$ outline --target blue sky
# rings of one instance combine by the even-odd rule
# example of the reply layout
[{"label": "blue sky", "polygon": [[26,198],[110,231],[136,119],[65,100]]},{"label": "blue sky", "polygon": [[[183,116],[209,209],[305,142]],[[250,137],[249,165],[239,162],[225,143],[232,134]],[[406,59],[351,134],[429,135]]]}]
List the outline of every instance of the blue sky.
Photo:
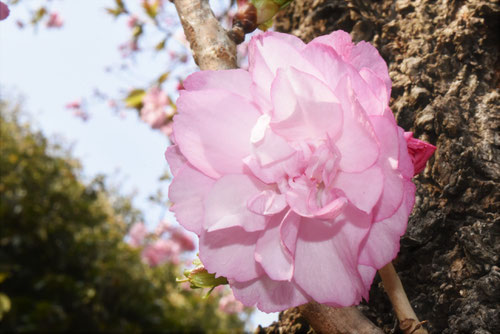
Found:
[{"label": "blue sky", "polygon": [[[64,19],[64,28],[48,30],[42,26],[36,33],[30,27],[20,30],[15,23],[17,19],[27,19],[28,13],[24,5],[12,7],[9,19],[0,22],[0,95],[5,98],[23,97],[25,110],[29,112],[35,125],[50,137],[56,137],[72,147],[74,155],[80,159],[84,168],[84,175],[89,179],[100,172],[110,176],[111,183],[121,188],[122,193],[136,193],[135,203],[145,214],[147,222],[156,223],[164,210],[148,203],[147,197],[159,188],[158,178],[167,168],[163,155],[168,143],[166,137],[140,121],[134,112],[128,112],[126,118],[122,119],[109,108],[106,103],[89,103],[88,108],[92,118],[84,123],[64,108],[65,104],[80,97],[91,97],[95,88],[118,97],[121,90],[144,84],[165,70],[166,63],[160,58],[145,54],[137,61],[140,65],[132,76],[106,73],[105,68],[116,63],[121,58],[118,46],[129,38],[129,30],[124,19],[115,21],[103,10],[106,5],[112,5],[113,1],[92,0],[70,1],[51,1],[52,9],[57,10]],[[258,312],[251,322],[266,325],[277,319],[277,313],[268,315]],[[38,1],[27,1],[33,10]],[[161,189],[165,194],[168,189]]]}]

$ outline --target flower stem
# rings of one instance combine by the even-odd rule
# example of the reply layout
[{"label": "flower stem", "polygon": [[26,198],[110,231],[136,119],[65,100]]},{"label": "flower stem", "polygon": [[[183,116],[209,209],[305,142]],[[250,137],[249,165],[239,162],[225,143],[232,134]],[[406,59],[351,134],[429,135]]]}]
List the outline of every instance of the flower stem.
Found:
[{"label": "flower stem", "polygon": [[386,292],[393,306],[395,312],[400,324],[400,329],[406,334],[428,334],[427,330],[422,327],[423,322],[419,321],[407,297],[400,279],[396,272],[392,262],[391,262],[379,270],[379,275],[380,275]]}]

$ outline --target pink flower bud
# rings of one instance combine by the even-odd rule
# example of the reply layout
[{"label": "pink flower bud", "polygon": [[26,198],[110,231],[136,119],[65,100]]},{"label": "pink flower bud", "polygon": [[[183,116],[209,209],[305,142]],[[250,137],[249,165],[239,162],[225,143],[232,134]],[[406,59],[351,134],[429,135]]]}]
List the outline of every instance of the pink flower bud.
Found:
[{"label": "pink flower bud", "polygon": [[433,145],[425,142],[418,139],[414,138],[412,132],[405,132],[404,136],[407,142],[408,147],[408,151],[410,155],[412,162],[414,166],[414,175],[416,175],[424,170],[427,162],[431,156],[432,156],[436,149],[437,148]]},{"label": "pink flower bud", "polygon": [[7,5],[1,1],[0,2],[0,20],[4,20],[9,16],[10,12],[10,11]]}]

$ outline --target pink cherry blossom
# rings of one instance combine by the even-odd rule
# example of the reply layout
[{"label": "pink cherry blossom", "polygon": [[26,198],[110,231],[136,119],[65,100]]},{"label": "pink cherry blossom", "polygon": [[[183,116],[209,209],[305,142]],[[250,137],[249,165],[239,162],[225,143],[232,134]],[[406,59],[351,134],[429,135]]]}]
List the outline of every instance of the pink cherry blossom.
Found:
[{"label": "pink cherry blossom", "polygon": [[169,98],[164,91],[157,87],[152,87],[143,98],[143,107],[141,110],[141,119],[148,124],[154,129],[158,129],[168,136],[171,134],[172,130],[169,118],[171,118],[174,112],[174,110],[170,104]]},{"label": "pink cherry blossom", "polygon": [[166,232],[170,234],[169,239],[174,242],[178,243],[181,251],[194,251],[196,248],[195,244],[192,238],[181,228],[177,226],[174,226],[165,220],[162,220],[157,226],[155,230],[155,234],[159,237],[163,236]]},{"label": "pink cherry blossom", "polygon": [[172,228],[172,226],[168,221],[163,219],[157,225],[154,232],[156,236],[160,237],[165,233],[169,232]]},{"label": "pink cherry blossom", "polygon": [[80,109],[82,107],[82,103],[81,99],[76,99],[78,100],[71,101],[67,103],[65,107],[68,109]]},{"label": "pink cherry blossom", "polygon": [[119,47],[118,47],[121,53],[121,56],[125,58],[131,56],[132,54],[140,49],[137,40],[133,39],[119,45]]},{"label": "pink cherry blossom", "polygon": [[138,17],[135,15],[130,15],[127,21],[127,26],[132,29],[133,28],[137,25],[138,21]]},{"label": "pink cherry blossom", "polygon": [[176,264],[179,263],[179,255],[181,251],[181,247],[178,243],[171,240],[158,239],[153,242],[145,247],[142,253],[143,259],[151,266],[157,266],[164,263],[168,261]]},{"label": "pink cherry blossom", "polygon": [[57,12],[53,12],[49,14],[49,19],[46,24],[48,28],[61,28],[63,25],[63,20]]},{"label": "pink cherry blossom", "polygon": [[1,1],[0,2],[0,20],[4,20],[9,16],[10,12],[10,11],[7,5]]},{"label": "pink cherry blossom", "polygon": [[178,113],[174,118],[173,133],[176,144],[167,149],[166,156],[174,177],[169,192],[173,212],[181,225],[199,236],[199,256],[208,272],[227,277],[237,300],[266,312],[280,311],[312,300],[335,307],[351,306],[367,298],[375,272],[396,257],[414,202],[415,187],[411,180],[416,168],[409,154],[403,128],[398,127],[389,106],[391,83],[386,64],[374,47],[366,42],[353,44],[348,33],[337,31],[306,44],[294,36],[272,32],[257,35],[249,43],[249,70],[199,71],[187,78],[177,103]]},{"label": "pink cherry blossom", "polygon": [[137,222],[132,225],[128,235],[130,239],[129,240],[129,244],[134,247],[138,247],[142,245],[144,241],[147,234],[147,231],[144,223],[142,222]]},{"label": "pink cherry blossom", "polygon": [[230,292],[230,293],[223,296],[219,301],[219,310],[228,314],[231,314],[243,312],[244,306],[242,303],[235,299],[235,298],[232,292]]},{"label": "pink cherry blossom", "polygon": [[427,161],[433,154],[436,149],[435,146],[420,140],[413,137],[413,132],[405,132],[404,136],[407,142],[408,150],[414,166],[415,171],[414,172],[415,175],[419,173],[424,170]]},{"label": "pink cherry blossom", "polygon": [[79,118],[84,121],[87,121],[90,117],[89,113],[87,111],[84,107],[83,103],[81,99],[78,99],[67,103],[65,106],[66,109],[72,110],[74,116]]},{"label": "pink cherry blossom", "polygon": [[176,228],[171,231],[171,235],[170,239],[175,242],[179,244],[181,251],[193,251],[197,248],[196,247],[192,238],[186,233],[182,230],[178,228]]}]

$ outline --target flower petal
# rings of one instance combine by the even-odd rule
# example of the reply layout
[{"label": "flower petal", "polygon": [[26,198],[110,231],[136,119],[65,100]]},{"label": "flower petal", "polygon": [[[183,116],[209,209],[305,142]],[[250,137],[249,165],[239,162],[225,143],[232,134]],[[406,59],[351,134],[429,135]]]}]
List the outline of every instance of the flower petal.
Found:
[{"label": "flower petal", "polygon": [[243,159],[251,153],[250,137],[251,129],[261,114],[253,104],[241,97],[228,91],[206,89],[201,91],[182,91],[177,102],[179,114],[174,117],[174,135],[180,150],[187,160],[201,171],[211,177],[217,178],[224,174],[241,173],[244,167]]},{"label": "flower petal", "polygon": [[383,191],[384,180],[384,176],[379,166],[372,166],[364,171],[356,173],[348,173],[340,171],[337,175],[333,182],[334,188],[342,190],[349,201],[359,209],[367,213],[370,213],[372,209],[378,201]]},{"label": "flower petal", "polygon": [[247,205],[249,210],[260,215],[274,215],[284,210],[287,205],[285,195],[279,194],[272,190],[265,190],[252,197],[247,201]]},{"label": "flower petal", "polygon": [[260,232],[247,232],[239,227],[233,227],[228,229],[211,232],[203,232],[200,237],[199,255],[202,262],[208,272],[241,282],[245,282],[261,276],[262,270],[254,258],[256,243],[259,237]]},{"label": "flower petal", "polygon": [[230,282],[231,287],[236,298],[247,306],[255,306],[260,310],[268,313],[281,311],[288,308],[298,306],[308,302],[309,298],[294,282],[282,281],[275,281],[264,275],[258,279],[247,282]]},{"label": "flower petal", "polygon": [[387,96],[390,96],[391,87],[392,83],[388,74],[388,69],[386,63],[375,47],[364,41],[359,42],[358,44],[354,45],[349,34],[343,31],[335,31],[333,33],[315,38],[310,44],[323,44],[332,47],[343,60],[352,65],[359,71],[366,68],[374,72],[374,74],[380,78],[386,87]]},{"label": "flower petal", "polygon": [[400,238],[404,233],[406,229],[408,218],[412,208],[414,200],[415,188],[414,184],[410,181],[405,181],[404,185],[405,193],[402,205],[398,209],[394,215],[382,221],[373,224],[368,235],[365,243],[360,251],[359,263],[379,269],[394,259],[399,251],[399,242]]},{"label": "flower petal", "polygon": [[386,87],[387,97],[390,97],[391,93],[391,89],[392,83],[390,78],[388,72],[387,64],[381,56],[376,48],[370,44],[364,41],[360,41],[352,50],[349,59],[351,64],[355,67],[360,71],[365,68],[370,70],[378,77],[382,80]]},{"label": "flower petal", "polygon": [[362,296],[366,294],[366,288],[358,269],[358,250],[369,229],[371,216],[363,213],[352,206],[348,206],[343,213],[332,222],[309,219],[302,220],[298,236],[295,257],[295,265],[294,278],[297,284],[310,296],[317,302],[339,307],[350,306],[360,301]]},{"label": "flower petal", "polygon": [[176,176],[179,171],[187,162],[185,158],[181,153],[178,147],[178,145],[172,145],[167,148],[167,149],[165,153],[165,157],[168,163],[171,172],[174,177]]},{"label": "flower petal", "polygon": [[296,241],[301,219],[301,217],[290,210],[285,216],[280,226],[280,237],[282,242],[285,247],[286,251],[292,256],[294,256],[296,247]]},{"label": "flower petal", "polygon": [[359,272],[363,282],[365,286],[366,292],[363,296],[363,297],[367,302],[369,299],[369,292],[374,278],[377,271],[376,269],[370,266],[366,266],[362,264],[358,265],[358,272]]},{"label": "flower petal", "polygon": [[301,40],[291,35],[274,32],[269,31],[265,33],[254,36],[249,43],[249,71],[253,79],[263,96],[269,96],[270,89],[272,81],[278,69],[293,66],[309,73],[318,74],[314,67],[302,57],[301,52],[305,45]]},{"label": "flower petal", "polygon": [[298,151],[290,156],[282,160],[263,166],[259,162],[256,157],[249,157],[244,160],[245,163],[255,176],[265,183],[278,183],[282,180],[288,175],[291,176],[296,175],[299,173],[302,161],[301,161]]},{"label": "flower petal", "polygon": [[[389,104],[390,96],[390,87],[388,92],[387,88],[383,80],[378,76],[369,68],[362,68],[359,72],[360,75],[364,80],[368,86],[373,95],[379,103],[378,104],[380,105],[377,112],[373,113],[374,114],[382,115],[385,108]],[[367,108],[367,106],[364,106],[368,113],[370,114],[369,110],[373,110],[375,108]],[[371,97],[367,100],[374,101]],[[361,102],[363,99],[361,96],[360,98]]]},{"label": "flower petal", "polygon": [[320,78],[323,78],[325,83],[330,87],[336,87],[340,79],[349,73],[349,65],[343,61],[341,57],[337,53],[331,46],[319,43],[310,42],[305,48],[302,53],[307,60],[316,67],[316,68],[321,74]]},{"label": "flower petal", "polygon": [[293,259],[281,241],[280,234],[280,227],[285,216],[284,213],[272,217],[266,229],[262,231],[256,244],[255,259],[262,267],[269,277],[274,280],[281,281],[286,280],[290,281],[293,274]]},{"label": "flower petal", "polygon": [[268,218],[260,214],[255,213],[248,209],[248,201],[263,191],[271,188],[257,179],[241,174],[238,175],[227,175],[219,178],[205,198],[205,214],[204,227],[209,232],[236,226],[240,226],[248,232],[259,231],[265,228],[267,223]]},{"label": "flower petal", "polygon": [[290,140],[299,141],[332,138],[336,138],[341,130],[343,113],[338,100],[329,88],[321,81],[312,75],[300,71],[292,67],[285,70],[278,70],[271,89],[271,96],[274,108],[271,126],[274,132]]},{"label": "flower petal", "polygon": [[379,149],[375,135],[371,124],[365,112],[357,100],[351,84],[351,79],[346,76],[339,83],[335,92],[342,104],[342,108],[344,112],[342,134],[335,144],[341,154],[341,159],[339,163],[339,168],[346,172],[359,172],[364,170],[373,165],[377,160],[379,153]]},{"label": "flower petal", "polygon": [[178,171],[169,187],[169,198],[173,203],[170,209],[175,215],[178,222],[186,229],[200,235],[202,231],[202,227],[204,214],[204,204],[205,197],[215,183],[214,179],[208,177],[194,168],[193,166],[188,163]]},{"label": "flower petal", "polygon": [[183,82],[184,88],[189,91],[197,91],[209,89],[216,89],[225,90],[242,96],[247,98],[251,98],[250,86],[252,85],[252,80],[248,71],[237,69],[232,69],[230,70],[223,70],[215,71],[209,70],[196,72],[187,77]]},{"label": "flower petal", "polygon": [[270,117],[268,115],[264,115],[259,118],[259,120],[252,130],[251,140],[253,145],[253,154],[259,162],[262,167],[282,160],[292,155],[295,151],[287,142],[286,140],[275,133],[269,126]]},{"label": "flower petal", "polygon": [[340,30],[330,33],[330,34],[317,37],[308,44],[323,44],[333,48],[337,54],[341,57],[347,62],[350,58],[351,52],[354,45],[350,35],[344,31]]},{"label": "flower petal", "polygon": [[[385,82],[368,68],[364,68],[360,69],[351,64],[348,58],[342,57],[339,55],[331,44],[311,42],[303,51],[304,57],[312,63],[318,69],[328,86],[332,87],[336,87],[340,79],[346,75],[350,77],[354,91],[355,91],[359,102],[368,114],[382,115],[389,102],[390,96],[390,89],[387,93]],[[346,45],[343,52],[350,54],[350,48]]]},{"label": "flower petal", "polygon": [[378,164],[382,169],[384,179],[383,190],[379,202],[374,210],[374,221],[379,221],[387,218],[393,215],[399,207],[403,199],[403,178],[400,171],[397,169],[400,143],[398,135],[397,126],[394,119],[383,116],[371,116],[370,119],[381,147]]}]

